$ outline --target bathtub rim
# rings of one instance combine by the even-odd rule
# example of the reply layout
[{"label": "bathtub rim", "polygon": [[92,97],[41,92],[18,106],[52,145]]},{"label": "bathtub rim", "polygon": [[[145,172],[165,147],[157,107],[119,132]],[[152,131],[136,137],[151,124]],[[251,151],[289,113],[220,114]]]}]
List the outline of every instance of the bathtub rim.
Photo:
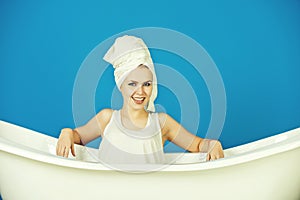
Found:
[{"label": "bathtub rim", "polygon": [[[252,142],[234,147],[230,148],[224,150],[225,154],[230,151],[241,149],[250,145],[253,145],[271,140],[275,138],[282,138],[286,137],[289,139],[280,141],[275,145],[270,145],[247,152],[227,157],[213,161],[206,162],[202,163],[198,163],[169,165],[164,166],[160,165],[154,165],[154,169],[160,169],[146,172],[167,171],[167,172],[180,171],[198,171],[214,169],[232,166],[252,161],[277,154],[293,150],[300,147],[300,127],[294,129]],[[60,157],[52,154],[43,152],[9,140],[0,137],[0,151],[1,151],[18,156],[37,161],[54,165],[73,168],[88,170],[109,171],[119,171],[104,165],[100,163],[94,162],[88,162],[67,158]],[[44,139],[57,140],[57,138],[29,129],[7,122],[0,120],[0,125],[3,124],[29,130],[41,135]],[[296,133],[297,140],[290,140],[289,136]],[[83,148],[89,148],[88,146]]]}]

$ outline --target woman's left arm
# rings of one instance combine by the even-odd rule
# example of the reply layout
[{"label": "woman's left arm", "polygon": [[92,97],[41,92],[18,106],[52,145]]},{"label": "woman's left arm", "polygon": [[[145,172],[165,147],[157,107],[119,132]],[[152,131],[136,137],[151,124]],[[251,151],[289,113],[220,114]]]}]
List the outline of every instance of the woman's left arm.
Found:
[{"label": "woman's left arm", "polygon": [[164,113],[159,113],[159,117],[163,136],[166,140],[168,140],[181,147],[191,152],[203,152],[207,153],[207,160],[213,160],[221,158],[225,157],[224,156],[224,154],[223,149],[221,143],[217,140],[204,139],[197,136],[196,136],[188,131],[181,125],[169,115]]}]

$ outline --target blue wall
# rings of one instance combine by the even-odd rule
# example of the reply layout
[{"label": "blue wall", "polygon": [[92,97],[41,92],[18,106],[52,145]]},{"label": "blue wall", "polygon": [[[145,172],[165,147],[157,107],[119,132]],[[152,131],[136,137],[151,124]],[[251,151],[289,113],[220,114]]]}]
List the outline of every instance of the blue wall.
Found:
[{"label": "blue wall", "polygon": [[[77,72],[86,56],[100,43],[111,36],[126,30],[141,27],[162,27],[178,31],[191,37],[204,47],[217,65],[225,86],[227,101],[227,110],[225,124],[220,138],[225,148],[249,142],[295,128],[300,126],[300,2],[296,0],[252,1],[192,1],[185,3],[187,1],[157,1],[54,1],[13,0],[0,2],[0,12],[0,119],[10,122],[57,137],[62,127],[74,127],[72,111],[72,91]],[[108,68],[100,81],[108,85],[100,84],[95,97],[97,111],[110,105],[109,96],[113,87],[112,68]],[[198,135],[204,136],[210,120],[210,102],[205,83],[199,79],[194,81],[199,84],[200,92],[196,94],[201,100],[201,120]],[[161,87],[157,103],[161,104],[168,113],[179,121],[180,113],[177,108],[175,96],[165,88]],[[180,69],[180,65],[185,65],[185,61],[171,55],[166,52],[153,51],[153,57],[161,63]],[[170,105],[170,97],[174,103],[175,107]],[[181,73],[189,73],[183,68]]]}]

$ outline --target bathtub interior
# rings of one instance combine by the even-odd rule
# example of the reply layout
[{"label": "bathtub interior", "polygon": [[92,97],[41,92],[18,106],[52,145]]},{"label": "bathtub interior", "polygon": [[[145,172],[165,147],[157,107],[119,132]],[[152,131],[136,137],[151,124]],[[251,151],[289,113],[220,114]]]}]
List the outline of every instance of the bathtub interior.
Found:
[{"label": "bathtub interior", "polygon": [[[57,157],[56,154],[56,148],[57,138],[51,137],[41,133],[9,123],[0,120],[0,142],[5,144],[10,147],[22,149],[22,151],[28,151],[49,156]],[[298,128],[287,132],[246,144],[224,150],[225,158],[219,160],[225,160],[231,158],[248,155],[252,154],[256,152],[269,151],[277,148],[279,152],[283,147],[293,148],[293,145],[300,146],[299,142],[300,140],[300,128]],[[202,153],[166,153],[165,157],[168,163],[177,164],[187,164],[205,162],[206,154]],[[76,157],[73,157],[70,152],[68,159],[94,163],[98,163],[97,154],[97,149],[92,148],[79,145],[75,145]]]},{"label": "bathtub interior", "polygon": [[[0,141],[5,144],[12,147],[17,148],[24,150],[56,157],[56,148],[57,138],[52,137],[33,130],[32,130],[12,124],[0,120]],[[174,164],[183,164],[199,162],[205,162],[206,157],[206,153],[184,153],[186,154],[178,153],[166,153],[165,157],[168,163],[172,162]],[[70,153],[67,159],[83,161],[86,162],[98,163],[99,161],[97,157],[98,151],[97,149],[80,145],[75,145],[76,158]]]}]

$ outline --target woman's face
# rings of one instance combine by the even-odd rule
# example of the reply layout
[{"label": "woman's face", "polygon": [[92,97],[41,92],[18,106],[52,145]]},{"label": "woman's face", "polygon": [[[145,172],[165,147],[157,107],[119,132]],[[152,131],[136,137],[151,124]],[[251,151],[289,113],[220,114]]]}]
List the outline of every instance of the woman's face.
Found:
[{"label": "woman's face", "polygon": [[120,89],[123,97],[124,105],[125,105],[137,110],[142,109],[148,104],[152,91],[152,84],[153,78],[152,73],[147,67],[142,65],[137,68],[131,72],[130,73],[126,78],[122,84]]}]

